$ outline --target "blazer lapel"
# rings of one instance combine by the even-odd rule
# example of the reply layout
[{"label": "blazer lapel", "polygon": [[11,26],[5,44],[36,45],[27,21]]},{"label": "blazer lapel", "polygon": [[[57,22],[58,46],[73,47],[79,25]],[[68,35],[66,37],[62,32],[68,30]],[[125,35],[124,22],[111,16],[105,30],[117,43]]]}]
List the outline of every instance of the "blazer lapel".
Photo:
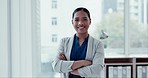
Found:
[{"label": "blazer lapel", "polygon": [[92,53],[93,49],[92,51],[93,47],[93,38],[90,36],[89,35],[88,42],[87,50],[86,57],[87,60],[92,60],[91,55],[92,57],[93,51]]},{"label": "blazer lapel", "polygon": [[73,35],[71,38],[70,36],[70,38],[68,46],[67,55],[67,60],[70,60],[70,56],[73,43],[74,37]]}]

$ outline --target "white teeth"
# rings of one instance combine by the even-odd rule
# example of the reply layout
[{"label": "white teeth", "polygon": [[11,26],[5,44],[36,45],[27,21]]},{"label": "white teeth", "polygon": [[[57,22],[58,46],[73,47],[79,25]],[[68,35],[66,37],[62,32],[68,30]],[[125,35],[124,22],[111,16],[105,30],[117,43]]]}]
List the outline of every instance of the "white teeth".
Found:
[{"label": "white teeth", "polygon": [[83,29],[85,27],[79,27],[79,29]]}]

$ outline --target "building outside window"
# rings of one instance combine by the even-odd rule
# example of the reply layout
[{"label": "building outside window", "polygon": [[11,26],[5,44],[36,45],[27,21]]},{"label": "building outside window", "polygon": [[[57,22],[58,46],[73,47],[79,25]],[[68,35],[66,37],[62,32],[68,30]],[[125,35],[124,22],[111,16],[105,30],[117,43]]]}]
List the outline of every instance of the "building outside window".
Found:
[{"label": "building outside window", "polygon": [[53,9],[57,8],[57,0],[52,0],[52,7]]},{"label": "building outside window", "polygon": [[57,24],[57,18],[56,17],[52,17],[52,26],[56,26]]},{"label": "building outside window", "polygon": [[57,34],[52,34],[52,42],[57,42]]},{"label": "building outside window", "polygon": [[[91,21],[92,19],[91,25],[89,29],[89,34],[103,42],[105,50],[105,58],[117,58],[121,61],[119,58],[138,58],[136,57],[143,58],[148,58],[148,0],[58,0],[58,6],[57,4],[57,0],[1,0],[0,2],[4,4],[2,7],[2,11],[1,18],[2,22],[0,30],[2,39],[0,49],[2,46],[2,50],[0,50],[0,58],[2,62],[0,73],[0,77],[35,77],[56,78],[60,78],[58,73],[54,72],[52,68],[51,63],[57,53],[57,50],[59,42],[63,37],[68,37],[74,35],[75,33],[74,29],[71,22],[72,13],[74,9],[80,6],[84,6],[90,11],[91,15]],[[148,66],[137,66],[138,72],[141,75],[137,78],[148,77]],[[100,39],[100,34],[103,29],[110,36],[106,39]],[[136,62],[139,64],[141,59],[137,60],[136,59],[132,60],[132,64]],[[116,71],[112,72],[116,77]],[[142,60],[147,64],[146,59]],[[54,10],[52,9],[58,7],[58,9]],[[53,25],[59,25],[54,27]],[[136,68],[136,65],[133,66]],[[69,7],[69,3],[71,3],[70,5]],[[136,75],[136,71],[134,71]],[[105,77],[100,77],[103,78]]]},{"label": "building outside window", "polygon": [[[148,6],[148,1],[146,0],[99,0],[89,1],[77,0],[79,1],[71,0],[58,0],[59,4],[57,6],[57,1],[55,0],[51,0],[52,4],[56,5],[57,9],[53,11],[50,7],[46,7],[42,6],[46,3],[42,0],[40,1],[44,3],[44,4],[41,4],[41,10],[45,8],[49,9],[47,10],[41,11],[41,17],[48,18],[46,19],[52,18],[51,25],[49,27],[48,20],[47,21],[47,23],[41,23],[41,29],[42,27],[46,28],[40,32],[45,32],[43,35],[45,36],[41,38],[45,43],[40,43],[45,47],[42,47],[41,55],[42,53],[46,54],[40,58],[44,59],[48,61],[44,62],[41,61],[42,64],[49,64],[47,67],[41,66],[46,69],[49,67],[49,69],[45,72],[43,72],[43,75],[54,77],[52,75],[55,77],[59,77],[58,73],[53,72],[51,65],[51,62],[57,51],[58,44],[54,45],[51,43],[55,42],[59,43],[60,39],[64,37],[70,36],[74,34],[73,29],[74,31],[74,29],[71,23],[71,15],[74,9],[78,7],[78,6],[82,6],[87,7],[91,14],[92,22],[89,31],[91,35],[98,39],[100,39],[101,30],[104,30],[107,34],[108,32],[109,36],[107,39],[101,40],[105,46],[105,58],[112,57],[110,58],[121,57],[147,57],[148,55],[148,24],[147,20],[148,14],[148,8],[145,6]],[[50,35],[52,35],[52,36],[51,40],[47,40],[50,38],[46,38]],[[57,25],[57,22],[59,26],[54,27],[50,27],[52,26]],[[70,4],[68,3],[74,3],[70,5],[72,6],[67,6]],[[46,42],[52,42],[48,44],[46,44],[46,43]],[[133,3],[129,1],[133,1],[135,3]],[[58,34],[58,39],[57,41],[57,36]],[[52,34],[52,33],[56,33],[56,34]],[[50,57],[48,58],[46,59],[46,57]],[[42,21],[45,22],[46,20]],[[126,6],[129,5],[128,7]],[[135,8],[132,7],[137,7]]]}]

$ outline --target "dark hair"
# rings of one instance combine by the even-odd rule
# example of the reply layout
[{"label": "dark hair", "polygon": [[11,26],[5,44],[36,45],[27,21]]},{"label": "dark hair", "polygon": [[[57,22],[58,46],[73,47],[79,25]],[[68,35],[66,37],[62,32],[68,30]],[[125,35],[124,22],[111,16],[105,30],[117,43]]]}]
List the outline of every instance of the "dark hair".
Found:
[{"label": "dark hair", "polygon": [[87,9],[83,7],[78,7],[80,8],[76,8],[73,13],[72,16],[72,20],[74,18],[74,14],[77,12],[82,10],[82,11],[86,12],[90,20],[91,18],[90,17],[90,13]]}]

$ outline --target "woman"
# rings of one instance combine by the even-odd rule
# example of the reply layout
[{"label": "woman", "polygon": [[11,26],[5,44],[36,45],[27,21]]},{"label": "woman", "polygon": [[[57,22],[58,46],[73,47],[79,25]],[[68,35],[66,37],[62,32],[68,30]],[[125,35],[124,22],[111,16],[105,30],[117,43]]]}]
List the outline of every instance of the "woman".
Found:
[{"label": "woman", "polygon": [[86,8],[80,7],[76,9],[75,9],[72,16],[72,24],[75,30],[76,30],[76,34],[75,34],[71,37],[67,37],[62,39],[60,44],[58,48],[58,52],[57,56],[54,60],[52,64],[54,70],[57,72],[63,73],[65,78],[85,78],[89,77],[95,78],[93,77],[98,77],[103,68],[104,64],[104,51],[103,44],[98,40],[94,38],[88,34],[88,29],[91,23],[90,13],[89,12]]}]

